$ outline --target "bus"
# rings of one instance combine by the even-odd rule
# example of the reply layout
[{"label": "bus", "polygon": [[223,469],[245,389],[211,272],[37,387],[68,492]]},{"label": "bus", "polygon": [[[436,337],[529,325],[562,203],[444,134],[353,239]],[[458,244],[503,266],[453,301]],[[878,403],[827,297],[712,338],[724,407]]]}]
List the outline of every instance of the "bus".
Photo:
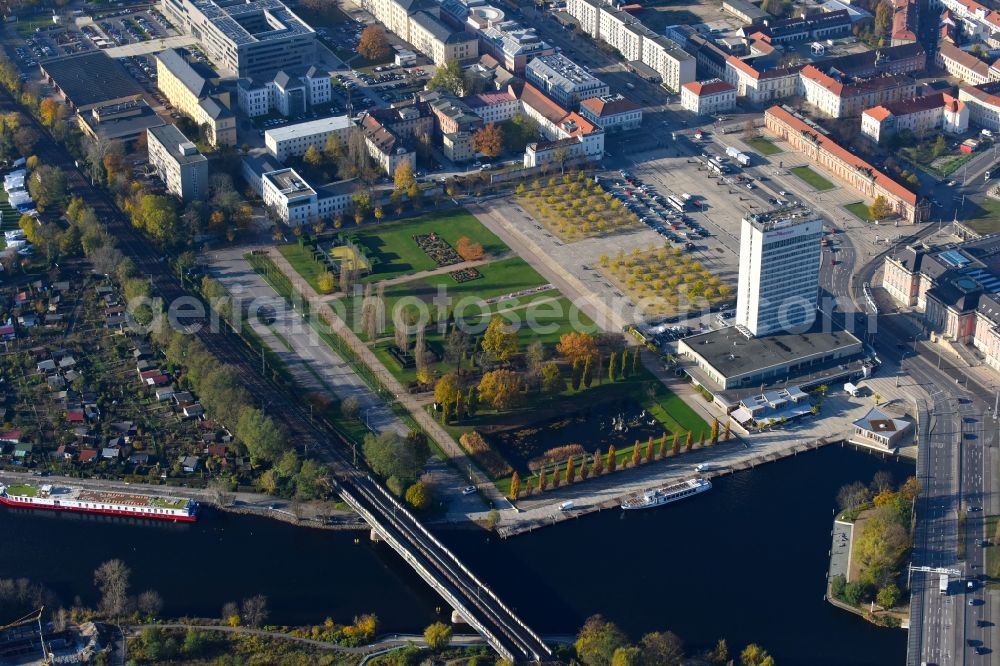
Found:
[{"label": "bus", "polygon": [[666,199],[668,204],[679,212],[685,212],[685,204],[680,198],[675,195],[669,195]]}]

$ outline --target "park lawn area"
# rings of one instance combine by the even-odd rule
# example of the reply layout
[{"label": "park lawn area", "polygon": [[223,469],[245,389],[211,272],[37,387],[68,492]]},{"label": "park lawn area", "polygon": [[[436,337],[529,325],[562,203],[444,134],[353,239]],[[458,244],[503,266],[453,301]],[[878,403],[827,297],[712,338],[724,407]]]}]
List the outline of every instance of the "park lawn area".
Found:
[{"label": "park lawn area", "polygon": [[782,149],[766,138],[757,136],[751,139],[745,140],[745,142],[763,155],[767,156],[782,153]]},{"label": "park lawn area", "polygon": [[487,254],[495,256],[508,252],[509,248],[465,209],[460,208],[431,213],[392,223],[366,226],[346,235],[369,250],[369,258],[373,260],[373,272],[361,280],[365,282],[379,281],[398,277],[411,273],[438,268],[437,264],[413,241],[413,236],[436,233],[443,238],[454,248],[459,238],[464,236],[482,245]]},{"label": "park lawn area", "polygon": [[972,204],[975,211],[968,219],[964,221],[964,224],[977,232],[985,235],[1000,231],[1000,200],[988,198],[981,202]]},{"label": "park lawn area", "polygon": [[856,202],[844,206],[842,206],[860,220],[864,222],[871,222],[873,221],[869,214],[869,206],[863,202]]},{"label": "park lawn area", "polygon": [[[483,300],[544,285],[546,280],[521,258],[512,257],[476,267],[483,277],[462,283],[456,282],[449,274],[445,273],[412,280],[389,286],[385,291],[386,335],[393,335],[392,312],[401,298],[415,306],[415,301],[425,302],[430,309],[429,316],[435,317],[433,300],[441,295],[448,298],[450,309],[470,317],[484,311]],[[343,299],[349,324],[357,330],[355,318],[360,312],[360,304],[356,303],[358,296]]]},{"label": "park lawn area", "polygon": [[321,293],[318,282],[319,276],[327,270],[320,262],[314,259],[312,249],[295,243],[279,246],[279,251],[296,271],[317,293]]},{"label": "park lawn area", "polygon": [[795,175],[818,191],[823,191],[835,188],[834,184],[808,166],[793,167],[790,171]]},{"label": "park lawn area", "polygon": [[[472,332],[485,330],[493,314],[506,313],[507,321],[518,321],[519,346],[522,352],[536,340],[552,349],[563,334],[573,331],[594,333],[600,330],[587,315],[575,308],[570,300],[562,296],[555,289],[542,292],[501,304],[492,304],[486,312],[477,311],[465,319]],[[383,338],[372,347],[374,354],[395,377],[405,384],[416,382],[416,368],[402,368],[388,350],[395,342],[389,338]],[[444,333],[436,326],[426,332],[425,342],[428,348],[443,360]],[[456,368],[440,360],[429,365],[436,376],[440,376]]]}]

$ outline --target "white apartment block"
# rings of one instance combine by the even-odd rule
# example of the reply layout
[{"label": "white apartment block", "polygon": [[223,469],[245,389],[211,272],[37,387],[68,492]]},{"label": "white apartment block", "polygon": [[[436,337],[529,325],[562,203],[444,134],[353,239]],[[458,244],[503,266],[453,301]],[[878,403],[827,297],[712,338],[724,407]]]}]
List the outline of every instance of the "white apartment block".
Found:
[{"label": "white apartment block", "polygon": [[807,329],[815,321],[818,297],[821,251],[822,221],[818,219],[773,219],[765,215],[747,217],[742,220],[736,318],[736,325],[745,329],[749,334],[758,337],[781,331]]},{"label": "white apartment block", "polygon": [[696,58],[685,51],[675,42],[662,36],[644,39],[642,47],[642,62],[658,73],[664,86],[673,91],[679,91],[683,85],[696,79]]},{"label": "white apartment block", "polygon": [[734,86],[720,79],[711,79],[704,81],[692,81],[681,85],[681,105],[685,110],[698,115],[714,115],[733,111],[736,107],[736,90]]},{"label": "white apartment block", "polygon": [[557,103],[565,107],[576,107],[582,100],[607,95],[610,91],[608,85],[560,53],[536,58],[529,62],[525,71],[527,81],[536,86]]},{"label": "white apartment block", "polygon": [[516,95],[509,91],[501,91],[497,92],[483,93],[470,96],[463,99],[467,106],[486,123],[500,123],[510,119],[521,112],[521,102]]},{"label": "white apartment block", "polygon": [[478,57],[478,38],[471,33],[460,30],[453,30],[439,20],[440,7],[428,0],[362,0],[361,7],[369,12],[390,31],[394,33],[433,61],[435,65],[441,65],[452,59],[462,61]]},{"label": "white apartment block", "polygon": [[567,0],[567,12],[579,22],[584,32],[594,39],[603,41],[619,51],[627,61],[638,61],[657,72],[664,86],[674,91],[679,91],[682,85],[696,78],[696,59],[681,48],[677,43],[650,30],[631,15],[599,0]]},{"label": "white apartment block", "polygon": [[148,160],[166,186],[167,191],[186,202],[206,199],[208,192],[208,159],[173,125],[162,125],[147,130],[147,142]]},{"label": "white apartment block", "polygon": [[346,115],[341,115],[301,123],[293,124],[267,130],[264,136],[266,149],[279,161],[283,161],[290,157],[302,156],[312,144],[322,151],[329,136],[334,133],[345,146],[354,125],[352,119]]},{"label": "white apartment block", "polygon": [[799,67],[790,67],[759,71],[736,56],[729,56],[726,61],[725,80],[735,87],[737,98],[745,98],[752,104],[762,104],[801,94]]},{"label": "white apartment block", "polygon": [[977,127],[989,130],[993,132],[1000,132],[1000,82],[993,82],[982,85],[963,87],[959,89],[959,100],[965,104],[969,112],[969,123]]}]

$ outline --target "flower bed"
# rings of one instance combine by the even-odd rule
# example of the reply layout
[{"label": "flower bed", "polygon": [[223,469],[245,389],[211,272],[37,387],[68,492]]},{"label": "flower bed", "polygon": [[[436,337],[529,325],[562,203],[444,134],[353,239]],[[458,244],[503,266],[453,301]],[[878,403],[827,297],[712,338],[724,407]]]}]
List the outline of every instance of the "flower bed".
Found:
[{"label": "flower bed", "polygon": [[475,268],[468,268],[455,271],[453,271],[448,274],[458,283],[462,283],[482,278],[482,274]]},{"label": "flower bed", "polygon": [[412,236],[414,240],[420,249],[424,252],[439,266],[446,266],[461,263],[463,260],[447,241],[437,234],[433,232],[428,234]]}]

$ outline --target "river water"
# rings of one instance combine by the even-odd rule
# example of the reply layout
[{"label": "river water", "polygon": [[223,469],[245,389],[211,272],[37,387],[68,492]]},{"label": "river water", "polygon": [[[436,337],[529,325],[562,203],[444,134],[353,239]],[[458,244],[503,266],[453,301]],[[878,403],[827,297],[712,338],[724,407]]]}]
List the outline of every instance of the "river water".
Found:
[{"label": "river water", "polygon": [[[608,511],[503,541],[477,530],[439,529],[440,536],[540,634],[572,634],[588,615],[599,612],[618,623],[636,640],[643,632],[669,628],[694,647],[707,647],[723,636],[734,649],[754,640],[766,646],[781,665],[903,664],[905,656],[905,631],[879,629],[822,601],[835,495],[841,485],[856,480],[869,481],[877,470],[887,469],[901,482],[914,468],[836,446],[827,448],[715,481],[713,490],[694,499],[647,512]],[[319,623],[327,616],[344,623],[360,612],[376,612],[385,631],[421,631],[445,605],[385,544],[369,544],[366,532],[336,532],[297,528],[276,521],[209,511],[194,525],[173,525],[4,508],[0,512],[0,577],[27,577],[49,585],[67,605],[78,595],[87,603],[96,602],[91,573],[101,561],[118,556],[132,568],[134,590],[154,588],[164,597],[166,615],[218,616],[223,603],[259,593],[268,595],[272,623]]]}]

